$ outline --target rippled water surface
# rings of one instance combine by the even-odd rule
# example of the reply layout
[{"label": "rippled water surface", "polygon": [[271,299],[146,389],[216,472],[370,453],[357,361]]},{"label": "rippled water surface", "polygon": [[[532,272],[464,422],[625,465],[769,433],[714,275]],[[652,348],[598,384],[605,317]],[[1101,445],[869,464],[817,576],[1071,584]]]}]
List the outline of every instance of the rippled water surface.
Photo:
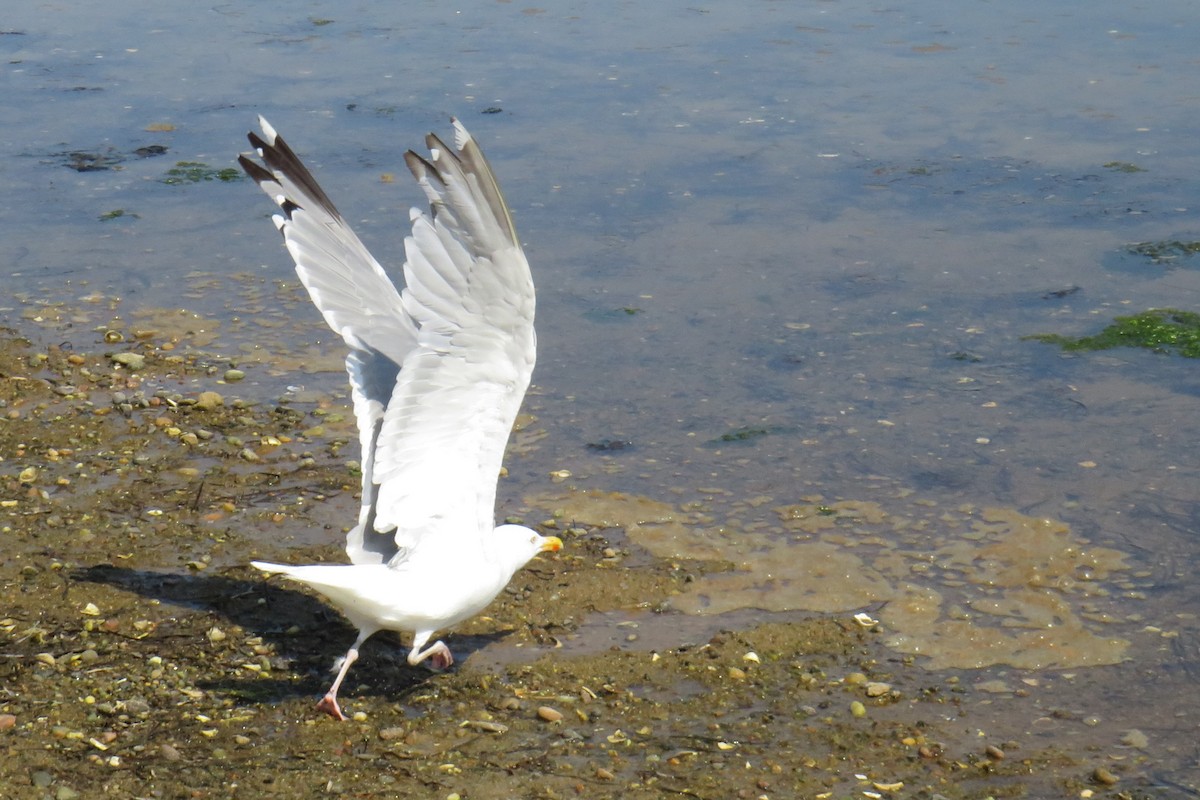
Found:
[{"label": "rippled water surface", "polygon": [[1192,3],[909,3],[898,6],[853,2],[467,4],[269,3],[217,6],[177,3],[29,4],[8,11],[3,26],[5,122],[0,128],[0,312],[7,324],[45,340],[96,344],[106,328],[171,330],[180,343],[253,365],[243,393],[342,392],[341,348],[297,289],[260,192],[227,174],[257,113],[265,114],[304,158],[380,260],[398,264],[408,205],[418,199],[399,154],[458,114],[484,145],[512,204],[539,285],[539,366],[504,490],[508,506],[621,526],[655,554],[731,561],[738,569],[702,580],[675,605],[699,615],[745,607],[839,613],[870,607],[899,651],[1006,681],[1051,682],[1089,724],[1055,721],[1050,736],[1085,736],[1109,749],[1129,746],[1128,729],[1143,730],[1168,782],[1198,783],[1194,739],[1200,602],[1191,579],[1197,554],[1200,384],[1194,361],[1133,349],[1067,355],[1027,334],[1091,335],[1122,313],[1200,306],[1200,255],[1159,262],[1128,250],[1131,243],[1200,240],[1198,16]]}]

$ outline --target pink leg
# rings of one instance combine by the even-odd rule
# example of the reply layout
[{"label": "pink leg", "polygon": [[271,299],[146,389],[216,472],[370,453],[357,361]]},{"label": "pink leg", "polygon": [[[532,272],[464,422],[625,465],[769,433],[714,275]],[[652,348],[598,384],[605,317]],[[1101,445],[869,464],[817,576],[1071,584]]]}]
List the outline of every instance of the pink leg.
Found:
[{"label": "pink leg", "polygon": [[440,640],[424,650],[419,649],[430,637],[432,632],[415,634],[413,646],[407,658],[408,663],[414,666],[428,659],[427,667],[436,672],[442,671],[450,667],[454,662],[453,656],[446,645]]},{"label": "pink leg", "polygon": [[374,631],[367,632],[362,631],[345,656],[335,679],[331,687],[317,705],[317,709],[326,713],[338,720],[343,721],[347,719],[341,710],[337,701],[337,693],[351,665],[358,659],[359,649],[363,643]]}]

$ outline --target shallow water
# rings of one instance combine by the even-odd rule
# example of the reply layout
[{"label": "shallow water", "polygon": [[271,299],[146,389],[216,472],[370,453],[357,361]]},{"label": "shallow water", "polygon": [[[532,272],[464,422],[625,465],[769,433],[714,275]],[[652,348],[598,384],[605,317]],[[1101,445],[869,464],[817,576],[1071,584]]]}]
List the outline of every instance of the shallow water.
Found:
[{"label": "shallow water", "polygon": [[[407,205],[417,200],[398,153],[458,113],[486,147],[512,205],[539,285],[539,364],[526,410],[535,416],[510,463],[505,502],[549,515],[563,492],[617,492],[663,504],[706,539],[680,550],[769,553],[775,566],[817,542],[884,574],[891,592],[859,595],[863,603],[893,599],[919,554],[967,553],[961,570],[923,569],[914,583],[948,596],[943,629],[985,604],[963,589],[991,582],[983,535],[970,523],[987,509],[1068,526],[1068,552],[1118,552],[1121,568],[1081,576],[1088,591],[1068,596],[1068,616],[1099,637],[1129,642],[1120,666],[1088,668],[1086,695],[1095,740],[1115,743],[1127,727],[1146,729],[1170,779],[1196,784],[1194,751],[1174,742],[1193,727],[1199,602],[1188,580],[1197,554],[1198,382],[1192,362],[1134,350],[1068,356],[1022,335],[1095,333],[1115,315],[1161,306],[1194,308],[1200,298],[1200,259],[1159,266],[1123,250],[1131,242],[1197,238],[1196,17],[1189,2],[968,5],[839,3],[482,5],[478,8],[262,3],[253,8],[167,4],[33,5],[9,12],[4,25],[6,120],[0,135],[0,274],[9,290],[0,301],[7,323],[49,341],[97,342],[105,328],[174,330],[181,346],[209,350],[247,367],[244,396],[342,392],[341,349],[297,290],[262,197],[247,181],[164,184],[178,161],[228,169],[257,113],[265,114],[299,151],[381,261],[399,252]],[[778,508],[877,503],[903,537],[851,522],[836,538],[807,530],[801,543]],[[761,595],[768,579],[748,565],[738,590]]]}]

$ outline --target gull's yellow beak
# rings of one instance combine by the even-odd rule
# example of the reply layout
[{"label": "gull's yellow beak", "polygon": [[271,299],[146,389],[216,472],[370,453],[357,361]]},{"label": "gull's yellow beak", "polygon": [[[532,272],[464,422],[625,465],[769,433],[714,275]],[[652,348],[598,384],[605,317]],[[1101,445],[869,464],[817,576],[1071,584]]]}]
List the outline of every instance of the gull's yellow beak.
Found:
[{"label": "gull's yellow beak", "polygon": [[557,537],[552,536],[550,537],[546,537],[540,548],[540,552],[554,552],[560,550],[562,547],[562,541]]}]

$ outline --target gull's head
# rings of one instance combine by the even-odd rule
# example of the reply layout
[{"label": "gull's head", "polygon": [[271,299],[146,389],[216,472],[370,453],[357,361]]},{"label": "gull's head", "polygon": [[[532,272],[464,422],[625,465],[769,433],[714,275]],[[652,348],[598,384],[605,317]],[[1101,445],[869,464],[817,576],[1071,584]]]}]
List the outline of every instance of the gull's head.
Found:
[{"label": "gull's head", "polygon": [[556,536],[541,536],[536,531],[524,526],[507,524],[495,527],[493,543],[498,553],[506,560],[511,559],[514,571],[540,553],[559,551],[562,547],[562,541]]}]

